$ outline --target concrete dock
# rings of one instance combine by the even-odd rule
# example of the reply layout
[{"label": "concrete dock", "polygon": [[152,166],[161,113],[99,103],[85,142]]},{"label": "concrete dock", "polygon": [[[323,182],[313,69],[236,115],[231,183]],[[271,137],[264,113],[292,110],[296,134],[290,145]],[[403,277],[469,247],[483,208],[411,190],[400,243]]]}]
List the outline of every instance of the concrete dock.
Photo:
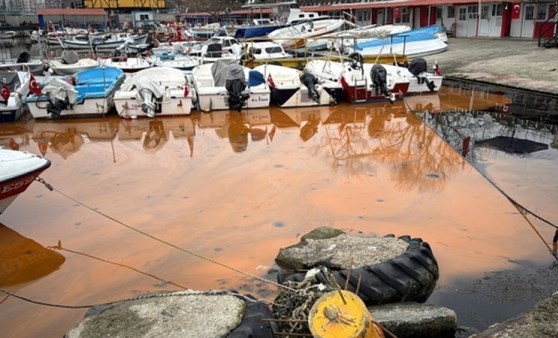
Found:
[{"label": "concrete dock", "polygon": [[448,43],[448,49],[441,53],[425,57],[430,68],[437,61],[443,73],[448,76],[480,81],[557,95],[558,91],[558,48],[551,48],[539,47],[536,41],[530,40],[508,39],[449,38]]}]

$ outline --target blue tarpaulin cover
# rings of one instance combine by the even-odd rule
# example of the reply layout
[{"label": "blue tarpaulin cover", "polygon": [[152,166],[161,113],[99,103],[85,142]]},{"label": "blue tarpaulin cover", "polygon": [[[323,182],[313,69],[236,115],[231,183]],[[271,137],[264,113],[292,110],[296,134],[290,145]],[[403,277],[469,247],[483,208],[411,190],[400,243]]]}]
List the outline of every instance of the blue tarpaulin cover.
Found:
[{"label": "blue tarpaulin cover", "polygon": [[265,82],[264,75],[258,71],[252,70],[249,73],[249,75],[248,86],[251,87],[257,86]]}]

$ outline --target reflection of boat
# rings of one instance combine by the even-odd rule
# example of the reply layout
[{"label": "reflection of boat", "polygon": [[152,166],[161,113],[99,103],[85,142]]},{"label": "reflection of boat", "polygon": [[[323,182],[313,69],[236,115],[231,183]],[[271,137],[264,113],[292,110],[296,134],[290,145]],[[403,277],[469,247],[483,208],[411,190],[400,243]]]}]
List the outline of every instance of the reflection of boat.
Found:
[{"label": "reflection of boat", "polygon": [[171,137],[176,138],[186,138],[191,150],[193,149],[193,139],[195,135],[195,129],[193,121],[190,117],[182,116],[175,116],[162,118],[156,117],[152,119],[128,119],[119,121],[118,134],[118,138],[120,142],[130,141],[140,141],[145,151],[150,152],[155,152],[162,148]]},{"label": "reflection of boat", "polygon": [[118,129],[118,119],[104,118],[93,118],[89,119],[66,120],[60,119],[55,121],[49,120],[36,120],[33,127],[33,139],[39,144],[39,148],[43,150],[43,156],[49,148],[55,153],[59,154],[65,160],[72,154],[80,150],[82,144],[92,141],[110,141],[114,139]]},{"label": "reflection of boat", "polygon": [[24,192],[35,179],[39,175],[50,166],[51,162],[47,159],[31,153],[12,150],[0,149],[0,214],[11,204],[20,193]]},{"label": "reflection of boat", "polygon": [[114,106],[114,102],[113,97],[116,90],[124,80],[125,75],[121,69],[110,67],[98,67],[79,72],[69,79],[54,77],[49,78],[42,89],[42,96],[32,95],[27,98],[28,107],[34,118],[56,118],[72,116],[98,116],[107,114]]},{"label": "reflection of boat", "polygon": [[30,282],[46,276],[55,271],[63,264],[65,260],[64,256],[57,252],[46,248],[34,241],[21,235],[15,231],[0,223],[0,287],[7,287]]}]

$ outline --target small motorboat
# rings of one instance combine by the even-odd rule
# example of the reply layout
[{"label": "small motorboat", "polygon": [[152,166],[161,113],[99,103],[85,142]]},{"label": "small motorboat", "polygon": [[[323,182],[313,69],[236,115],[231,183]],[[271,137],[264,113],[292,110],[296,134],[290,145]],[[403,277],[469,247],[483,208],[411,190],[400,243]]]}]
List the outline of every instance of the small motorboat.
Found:
[{"label": "small motorboat", "polygon": [[29,86],[31,75],[29,72],[19,71],[4,71],[0,70],[0,122],[13,122],[18,120],[23,113],[24,99],[29,94]]},{"label": "small motorboat", "polygon": [[126,73],[132,73],[153,67],[150,61],[144,58],[139,55],[134,57],[130,57],[126,54],[121,54],[116,56],[115,56],[101,60],[104,65],[110,67],[115,67],[120,69]]},{"label": "small motorboat", "polygon": [[[319,36],[335,32],[341,29],[345,25],[346,21],[342,19],[322,19],[324,20],[309,21],[287,26],[273,31],[268,34],[268,38],[276,42],[280,43],[286,48],[290,48],[294,49],[303,47],[307,43],[306,39],[311,40]],[[317,48],[314,45],[313,48]]]},{"label": "small motorboat", "polygon": [[338,81],[324,81],[309,72],[302,71],[292,68],[277,65],[267,64],[254,67],[254,71],[261,73],[263,77],[267,82],[271,90],[271,102],[280,107],[303,107],[308,106],[331,105],[337,104],[342,98],[342,88]]},{"label": "small motorboat", "polygon": [[[230,104],[231,94],[226,87],[226,80],[228,69],[231,64],[238,64],[238,61],[226,59],[221,59],[213,63],[202,64],[194,68],[191,75],[189,77],[194,85],[197,97],[197,104],[199,109],[205,112],[217,110],[226,110],[231,109]],[[269,107],[270,101],[270,89],[265,80],[260,73],[247,67],[242,67],[244,72],[244,78],[246,81],[246,88],[242,92],[243,98],[242,108],[264,108]]]},{"label": "small motorboat", "polygon": [[147,34],[140,35],[136,34],[124,33],[119,33],[112,35],[108,38],[100,37],[91,37],[87,40],[75,39],[61,39],[60,43],[64,49],[85,49],[98,50],[102,49],[106,50],[115,49],[123,44],[128,41],[135,45],[140,44],[145,44],[147,39]]},{"label": "small motorboat", "polygon": [[25,191],[34,180],[45,170],[52,164],[48,159],[31,153],[21,151],[11,150],[0,148],[0,214],[4,212],[9,205],[13,202],[18,195]]},{"label": "small motorboat", "polygon": [[79,58],[78,54],[74,51],[64,51],[60,59],[50,60],[46,60],[46,65],[54,74],[59,75],[69,75],[74,74],[80,71],[97,67],[101,64],[98,60],[87,58]]},{"label": "small motorboat", "polygon": [[192,101],[194,97],[192,88],[188,85],[187,80],[184,74],[181,70],[169,67],[157,67],[143,70],[128,76],[120,88],[116,92],[114,96],[114,104],[119,115],[124,118],[135,118],[144,116],[148,117],[163,116],[188,115],[191,113]]},{"label": "small motorboat", "polygon": [[105,116],[114,106],[114,94],[123,82],[125,78],[124,72],[118,68],[101,66],[96,68],[88,69],[79,72],[72,76],[48,76],[43,79],[42,92],[39,96],[35,94],[28,96],[26,101],[30,111],[34,118],[48,118],[98,116]]}]

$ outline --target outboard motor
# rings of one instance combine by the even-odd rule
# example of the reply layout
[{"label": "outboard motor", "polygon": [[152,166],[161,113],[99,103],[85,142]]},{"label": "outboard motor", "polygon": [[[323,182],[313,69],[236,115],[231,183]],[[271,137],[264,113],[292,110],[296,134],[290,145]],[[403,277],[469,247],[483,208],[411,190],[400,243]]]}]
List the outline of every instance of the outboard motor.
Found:
[{"label": "outboard motor", "polygon": [[25,52],[20,53],[16,62],[19,63],[26,63],[30,61],[31,57],[31,55],[27,52],[23,51]]},{"label": "outboard motor", "polygon": [[249,98],[249,94],[243,92],[246,88],[246,81],[243,67],[239,64],[233,63],[228,66],[226,78],[226,83],[225,87],[228,93],[228,98],[229,108],[234,110],[240,111],[245,104],[248,98]]},{"label": "outboard motor", "polygon": [[387,87],[387,71],[382,65],[376,64],[371,68],[370,78],[371,76],[372,84],[376,91],[376,95],[379,94],[378,90],[391,100],[389,101],[394,101],[392,93]]},{"label": "outboard motor", "polygon": [[317,77],[311,73],[307,71],[303,71],[300,76],[300,79],[303,84],[308,88],[310,98],[317,103],[321,102],[320,101],[320,93],[318,89],[317,90],[318,81]]},{"label": "outboard motor", "polygon": [[418,84],[422,84],[422,83],[426,84],[430,91],[434,91],[436,87],[433,81],[428,81],[428,78],[426,76],[428,69],[426,60],[422,58],[418,58],[413,60],[409,66],[409,71],[417,78]]},{"label": "outboard motor", "polygon": [[160,112],[160,102],[159,102],[162,98],[164,93],[161,90],[154,79],[146,78],[141,78],[136,84],[137,93],[136,94],[136,98],[137,102],[141,104],[141,108],[144,113],[149,117],[154,117],[156,113]]},{"label": "outboard motor", "polygon": [[51,114],[53,118],[59,118],[62,111],[68,109],[72,109],[77,99],[77,92],[73,86],[70,83],[63,79],[56,78],[52,78],[46,86],[42,90],[48,99],[48,103],[46,107],[47,113]]}]

